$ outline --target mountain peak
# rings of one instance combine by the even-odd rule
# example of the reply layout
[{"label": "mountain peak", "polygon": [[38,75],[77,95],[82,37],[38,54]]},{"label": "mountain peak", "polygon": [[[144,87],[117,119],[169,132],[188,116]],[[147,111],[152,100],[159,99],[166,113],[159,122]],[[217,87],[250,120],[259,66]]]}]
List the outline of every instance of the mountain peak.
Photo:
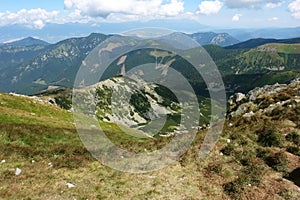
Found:
[{"label": "mountain peak", "polygon": [[235,44],[239,43],[239,40],[226,33],[205,32],[204,32],[197,32],[199,33],[195,33],[188,35],[202,45],[215,44],[221,46],[226,46]]},{"label": "mountain peak", "polygon": [[26,46],[41,45],[45,46],[49,45],[49,43],[45,41],[41,40],[40,39],[29,36],[29,37],[24,38],[20,39],[15,39],[5,42],[2,44],[0,44],[0,46]]}]

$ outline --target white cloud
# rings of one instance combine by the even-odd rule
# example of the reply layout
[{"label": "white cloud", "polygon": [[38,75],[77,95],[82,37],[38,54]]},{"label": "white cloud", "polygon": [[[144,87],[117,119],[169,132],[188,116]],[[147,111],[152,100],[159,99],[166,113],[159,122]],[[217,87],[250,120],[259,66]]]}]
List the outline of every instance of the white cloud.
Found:
[{"label": "white cloud", "polygon": [[280,19],[277,17],[273,17],[268,19],[270,21],[276,21]]},{"label": "white cloud", "polygon": [[23,9],[15,13],[8,11],[0,14],[1,17],[0,26],[3,26],[15,24],[21,24],[34,29],[42,29],[45,25],[45,24],[50,22],[56,19],[59,13],[58,11],[54,11],[48,12],[47,11],[43,9],[38,8],[36,9],[31,9],[29,10]]},{"label": "white cloud", "polygon": [[300,0],[295,0],[288,5],[288,9],[292,14],[293,17],[297,19],[300,19]]},{"label": "white cloud", "polygon": [[248,8],[252,9],[255,8],[259,8],[263,7],[263,5],[273,6],[281,4],[284,1],[280,0],[225,0],[225,5],[229,8]]},{"label": "white cloud", "polygon": [[161,14],[168,16],[175,16],[179,14],[184,12],[184,3],[183,1],[171,0],[171,2],[169,4],[161,5]]},{"label": "white cloud", "polygon": [[265,5],[266,7],[271,9],[279,7],[283,4],[283,2],[279,2],[275,3],[270,2]]},{"label": "white cloud", "polygon": [[240,17],[242,17],[242,14],[236,14],[232,17],[232,21],[236,22],[240,20]]},{"label": "white cloud", "polygon": [[42,29],[45,25],[45,23],[41,20],[35,20],[33,23],[34,27],[38,29]]},{"label": "white cloud", "polygon": [[218,0],[214,0],[216,1],[203,1],[199,4],[199,8],[198,9],[197,14],[206,14],[204,15],[216,14],[220,11],[223,6],[223,3]]},{"label": "white cloud", "polygon": [[66,9],[74,9],[79,10],[82,15],[94,17],[101,17],[106,18],[112,14],[136,15],[143,16],[175,16],[180,14],[184,12],[184,2],[180,0],[170,0],[165,3],[161,0],[64,0],[64,4]]}]

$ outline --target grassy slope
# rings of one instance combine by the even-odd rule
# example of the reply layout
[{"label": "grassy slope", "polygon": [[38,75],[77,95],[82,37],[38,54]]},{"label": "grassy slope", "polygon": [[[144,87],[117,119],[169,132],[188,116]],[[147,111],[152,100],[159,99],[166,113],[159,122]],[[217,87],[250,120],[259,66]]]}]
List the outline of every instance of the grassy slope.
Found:
[{"label": "grassy slope", "polygon": [[240,71],[246,73],[260,72],[272,68],[285,67],[285,70],[295,70],[299,69],[298,56],[300,53],[300,44],[281,44],[271,43],[269,44],[263,45],[256,48],[253,48],[241,54],[237,57],[238,61],[238,66],[243,66],[243,68],[239,67]]},{"label": "grassy slope", "polygon": [[[284,171],[277,172],[266,165],[263,159],[257,156],[258,152],[263,155],[283,150],[290,143],[284,140],[282,147],[263,147],[256,142],[256,133],[261,130],[265,123],[273,127],[282,134],[294,131],[299,131],[292,120],[288,120],[285,115],[280,119],[262,117],[256,121],[244,123],[237,119],[232,120],[233,127],[226,126],[222,135],[213,152],[204,160],[198,160],[197,153],[206,131],[199,132],[192,146],[179,161],[159,171],[143,174],[129,174],[116,171],[102,165],[91,157],[82,145],[72,122],[72,114],[52,106],[39,104],[30,99],[0,94],[0,117],[1,121],[0,132],[0,160],[5,159],[6,163],[0,164],[0,197],[7,199],[138,199],[230,199],[234,198],[251,199],[299,199],[299,191],[295,185],[283,178]],[[140,141],[132,141],[128,136],[122,137],[115,125],[104,125],[109,137],[123,147],[132,150],[140,150]],[[166,138],[146,142],[142,149],[155,149],[167,142]],[[288,164],[282,170],[289,171],[300,165],[298,164],[295,155],[284,153],[289,156]],[[17,166],[22,169],[21,175],[15,176],[14,171]],[[66,188],[67,181],[76,184],[75,188]],[[232,141],[229,145],[225,142],[228,138]],[[48,162],[53,163],[53,167],[49,167]],[[221,150],[225,155],[220,155]],[[33,159],[36,163],[30,163]]]},{"label": "grassy slope", "polygon": [[271,44],[269,45],[275,46],[278,50],[279,53],[292,54],[300,54],[300,44]]}]

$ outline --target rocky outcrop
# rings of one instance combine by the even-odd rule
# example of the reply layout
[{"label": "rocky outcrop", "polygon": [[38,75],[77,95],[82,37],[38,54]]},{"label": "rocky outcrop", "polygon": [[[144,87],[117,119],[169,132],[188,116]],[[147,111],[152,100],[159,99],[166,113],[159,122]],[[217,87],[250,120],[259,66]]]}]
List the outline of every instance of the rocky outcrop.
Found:
[{"label": "rocky outcrop", "polygon": [[[76,95],[80,95],[82,97],[80,101],[76,99],[77,109],[82,104],[88,115],[97,117],[100,121],[115,123],[128,127],[143,130],[144,127],[150,123],[152,123],[152,132],[155,132],[156,126],[161,127],[158,123],[167,117],[177,119],[181,112],[181,106],[174,96],[171,95],[166,89],[159,85],[152,83],[145,84],[141,79],[130,79],[125,77],[119,76],[98,83],[90,87],[79,90]],[[178,127],[176,125],[168,126],[168,132],[176,131]],[[90,109],[89,105],[95,108],[94,109]],[[92,110],[95,113],[91,113]]]},{"label": "rocky outcrop", "polygon": [[263,87],[254,89],[250,91],[246,94],[238,93],[230,97],[228,101],[228,107],[227,118],[229,119],[237,117],[248,118],[254,117],[258,115],[264,114],[268,116],[272,116],[277,114],[281,111],[286,112],[283,110],[295,108],[300,105],[300,79],[294,79],[291,83],[287,84],[281,84],[267,85]]}]

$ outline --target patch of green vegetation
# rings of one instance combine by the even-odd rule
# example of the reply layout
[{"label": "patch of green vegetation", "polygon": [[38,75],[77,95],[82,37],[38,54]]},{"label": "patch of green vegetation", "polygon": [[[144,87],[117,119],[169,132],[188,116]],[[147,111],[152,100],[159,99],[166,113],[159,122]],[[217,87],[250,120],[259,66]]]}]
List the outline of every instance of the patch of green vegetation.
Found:
[{"label": "patch of green vegetation", "polygon": [[283,139],[283,135],[275,129],[270,127],[266,127],[268,126],[264,127],[260,130],[257,132],[258,136],[258,143],[262,145],[262,146],[269,147],[282,147],[284,138]]},{"label": "patch of green vegetation", "polygon": [[129,102],[132,106],[133,104],[134,110],[135,112],[139,113],[139,115],[146,119],[149,119],[149,116],[147,116],[147,112],[150,110],[151,106],[150,102],[149,102],[147,97],[141,92],[137,92],[133,94],[132,94]]},{"label": "patch of green vegetation", "polygon": [[104,85],[102,90],[102,88],[97,88],[96,90],[95,97],[97,100],[98,101],[97,106],[98,107],[103,110],[106,111],[112,110],[108,107],[111,105],[112,91],[113,93],[112,89],[111,89]]},{"label": "patch of green vegetation", "polygon": [[286,134],[286,138],[285,136],[286,140],[291,142],[295,144],[296,145],[300,145],[300,134],[298,132],[294,131],[293,131],[287,135]]},{"label": "patch of green vegetation", "polygon": [[70,127],[70,123],[72,122],[72,117],[71,113],[60,109],[55,106],[50,105],[47,103],[43,103],[46,105],[41,105],[41,103],[34,99],[29,98],[25,97],[18,97],[10,95],[5,94],[1,94],[0,97],[0,103],[1,101],[0,108],[4,111],[0,113],[0,118],[1,122],[10,123],[14,123],[37,124],[42,123],[46,125],[63,128],[64,127]]},{"label": "patch of green vegetation", "polygon": [[55,99],[55,103],[61,107],[62,108],[68,110],[72,108],[72,101],[66,97],[64,96],[60,96],[53,98]]},{"label": "patch of green vegetation", "polygon": [[279,53],[290,54],[300,54],[300,44],[280,44],[276,43],[278,44],[268,44],[268,46],[275,47]]},{"label": "patch of green vegetation", "polygon": [[159,96],[163,97],[163,100],[162,105],[166,106],[170,106],[172,102],[174,102],[179,103],[177,98],[175,94],[166,87],[162,85],[157,85],[159,86],[154,89],[154,90]]},{"label": "patch of green vegetation", "polygon": [[274,71],[283,66],[285,62],[283,57],[280,56],[277,51],[270,51],[264,50],[252,49],[242,54],[238,57],[240,67],[241,66],[243,66],[243,68],[239,68],[244,72],[251,73],[260,72],[264,70],[265,69],[269,69],[274,68]]}]

